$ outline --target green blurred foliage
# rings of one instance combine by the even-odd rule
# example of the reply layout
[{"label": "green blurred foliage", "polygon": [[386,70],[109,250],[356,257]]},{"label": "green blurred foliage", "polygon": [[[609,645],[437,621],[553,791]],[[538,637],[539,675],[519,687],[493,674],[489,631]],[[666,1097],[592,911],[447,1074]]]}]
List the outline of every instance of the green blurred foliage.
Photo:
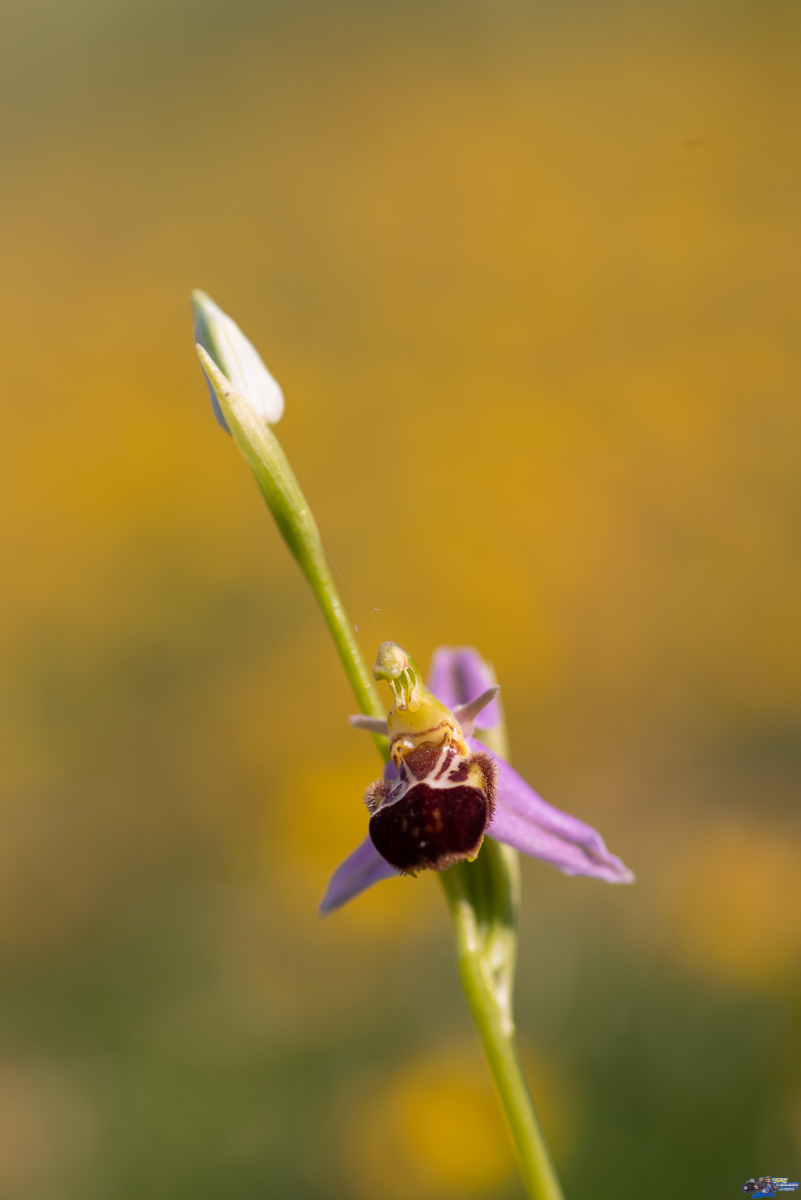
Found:
[{"label": "green blurred foliage", "polygon": [[799,10],[785,0],[423,3],[6,0],[0,13],[4,412],[0,480],[2,712],[0,787],[0,1197],[15,1200],[475,1197],[502,1200],[520,1196],[456,984],[444,907],[433,880],[387,882],[323,924],[314,909],[328,874],[365,828],[360,791],[378,770],[370,742],[346,727],[351,701],[320,620],[238,454],[214,423],[191,346],[188,289],[205,287],[257,344],[288,397],[279,434],[315,511],[368,659],[387,635],[424,660],[437,644],[473,642],[494,662],[505,691],[515,762],[551,801],[593,822],[640,878],[636,888],[614,890],[525,863],[518,1016],[535,1090],[571,1197],[733,1196],[751,1173],[797,1174],[801,1141],[801,837],[799,365]]}]

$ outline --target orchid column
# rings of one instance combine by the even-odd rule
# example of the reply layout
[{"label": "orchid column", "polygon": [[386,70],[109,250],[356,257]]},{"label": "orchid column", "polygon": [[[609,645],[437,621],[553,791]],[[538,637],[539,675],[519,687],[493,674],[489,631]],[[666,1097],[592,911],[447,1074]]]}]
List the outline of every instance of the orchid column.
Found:
[{"label": "orchid column", "polygon": [[512,993],[517,946],[518,850],[542,859],[568,874],[582,874],[616,884],[634,879],[593,828],[547,804],[508,764],[508,750],[496,683],[490,667],[471,648],[438,651],[426,686],[414,659],[392,641],[380,645],[372,676],[389,684],[394,701],[387,715],[360,654],[328,568],[314,519],[271,427],[283,413],[283,394],[257,353],[232,320],[202,292],[193,293],[196,343],[217,418],[245,456],[283,537],[316,596],[361,710],[350,722],[371,734],[385,764],[382,777],[368,786],[364,798],[370,813],[369,835],[335,872],[320,906],[323,914],[335,910],[361,891],[393,875],[432,869],[439,873],[453,918],[457,961],[463,988],[505,1113],[526,1187],[532,1200],[561,1200],[561,1193],[515,1051]]}]

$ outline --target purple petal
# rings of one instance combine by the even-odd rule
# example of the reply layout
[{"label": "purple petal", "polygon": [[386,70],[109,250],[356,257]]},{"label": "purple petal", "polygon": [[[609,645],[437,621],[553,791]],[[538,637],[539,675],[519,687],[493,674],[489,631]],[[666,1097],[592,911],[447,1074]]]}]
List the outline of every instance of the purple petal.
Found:
[{"label": "purple petal", "polygon": [[[495,814],[487,831],[488,835],[529,855],[550,863],[568,875],[583,875],[614,883],[629,883],[634,881],[634,876],[619,859],[608,851],[600,834],[593,828],[577,818],[561,811],[544,801],[510,765],[496,755],[492,755],[499,768],[498,790]],[[478,740],[467,738],[471,750],[487,750]]]},{"label": "purple petal", "polygon": [[[486,664],[476,650],[470,647],[451,648],[439,647],[434,654],[427,683],[431,692],[449,708],[468,703],[480,695],[496,682]],[[483,709],[476,722],[480,728],[489,729],[499,723],[499,711],[497,702],[493,700]]]},{"label": "purple petal", "polygon": [[363,891],[380,881],[399,873],[378,853],[368,836],[340,865],[333,874],[325,894],[319,906],[320,916],[334,911]]}]

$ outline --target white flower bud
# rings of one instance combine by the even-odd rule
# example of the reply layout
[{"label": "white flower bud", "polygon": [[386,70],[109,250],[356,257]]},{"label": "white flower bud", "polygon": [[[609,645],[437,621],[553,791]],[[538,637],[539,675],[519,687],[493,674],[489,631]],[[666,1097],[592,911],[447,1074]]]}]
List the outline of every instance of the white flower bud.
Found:
[{"label": "white flower bud", "polygon": [[[279,422],[284,410],[284,399],[282,390],[265,365],[257,351],[232,319],[224,312],[202,291],[196,290],[191,294],[195,323],[195,342],[203,347],[229,382],[233,390],[242,397],[264,422],[271,425]],[[207,382],[215,415],[221,426],[229,432],[213,387],[207,377]]]}]

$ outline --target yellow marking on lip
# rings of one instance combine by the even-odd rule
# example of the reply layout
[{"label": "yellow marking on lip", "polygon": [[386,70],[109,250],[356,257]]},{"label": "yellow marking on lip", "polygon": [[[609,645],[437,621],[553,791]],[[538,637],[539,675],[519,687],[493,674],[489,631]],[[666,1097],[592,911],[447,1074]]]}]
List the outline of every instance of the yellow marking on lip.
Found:
[{"label": "yellow marking on lip", "polygon": [[459,726],[455,719],[449,713],[449,719],[444,719],[435,724],[424,723],[418,731],[407,727],[397,729],[393,716],[394,710],[390,711],[388,725],[390,736],[390,755],[396,766],[421,743],[428,742],[445,746],[452,746],[459,757],[467,757],[469,752]]}]

